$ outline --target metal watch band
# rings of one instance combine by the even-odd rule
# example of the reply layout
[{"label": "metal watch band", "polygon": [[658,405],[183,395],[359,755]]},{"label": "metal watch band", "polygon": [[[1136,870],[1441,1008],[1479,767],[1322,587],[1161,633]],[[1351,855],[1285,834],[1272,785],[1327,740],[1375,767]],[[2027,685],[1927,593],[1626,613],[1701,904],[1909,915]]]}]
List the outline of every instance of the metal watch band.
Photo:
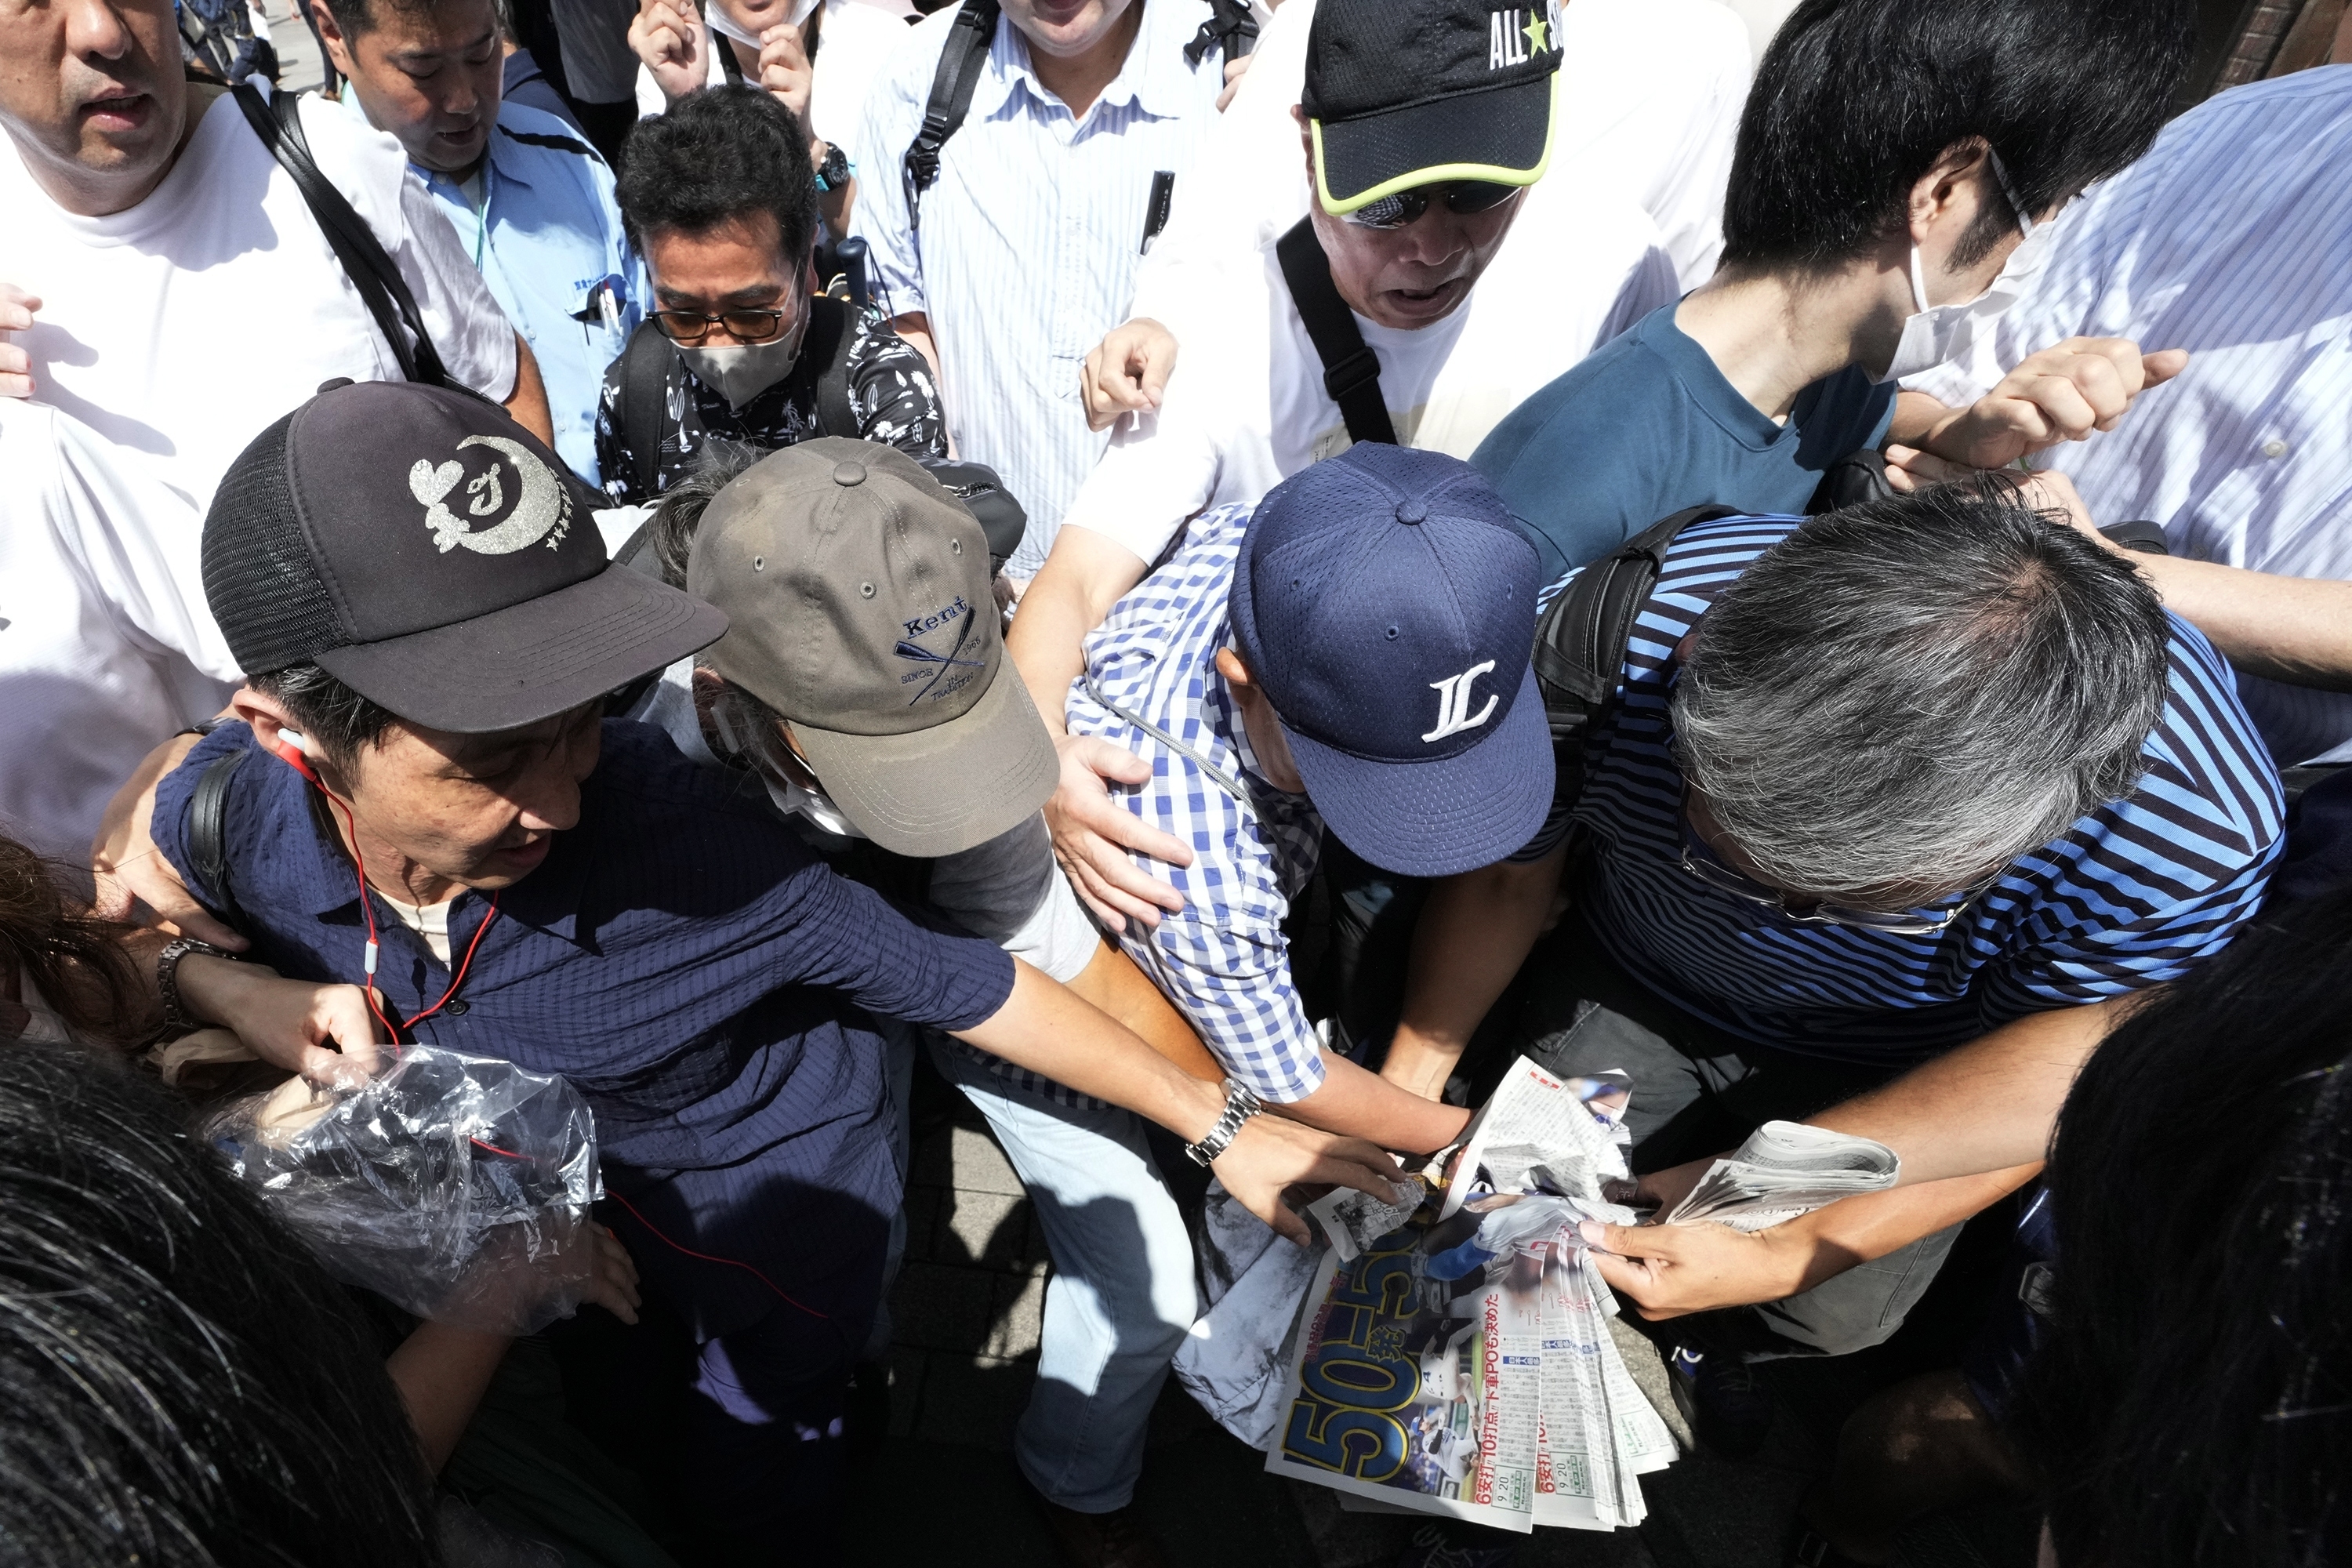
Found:
[{"label": "metal watch band", "polygon": [[193,1016],[186,1010],[180,993],[177,971],[182,959],[194,952],[234,961],[236,956],[212,944],[184,936],[169,941],[156,956],[156,976],[167,1026],[181,1033],[189,1033],[207,1026],[205,1021]]},{"label": "metal watch band", "polygon": [[1227,1150],[1242,1125],[1264,1110],[1263,1102],[1249,1088],[1228,1078],[1224,1082],[1226,1096],[1224,1107],[1215,1122],[1199,1142],[1185,1145],[1184,1152],[1200,1166],[1208,1167]]}]

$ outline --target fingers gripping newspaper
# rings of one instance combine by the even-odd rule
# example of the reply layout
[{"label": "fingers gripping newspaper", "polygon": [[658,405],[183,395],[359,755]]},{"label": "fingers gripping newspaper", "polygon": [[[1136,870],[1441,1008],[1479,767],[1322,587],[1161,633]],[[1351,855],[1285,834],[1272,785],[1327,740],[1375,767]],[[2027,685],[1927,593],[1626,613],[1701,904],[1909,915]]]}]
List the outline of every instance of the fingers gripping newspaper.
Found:
[{"label": "fingers gripping newspaper", "polygon": [[[1676,1458],[1674,1438],[1628,1373],[1608,1327],[1618,1303],[1587,1259],[1575,1226],[1584,1218],[1627,1226],[1637,1216],[1615,1199],[1631,1195],[1623,1113],[1631,1094],[1623,1074],[1560,1079],[1522,1057],[1474,1122],[1443,1186],[1425,1177],[1393,1205],[1343,1189],[1309,1206],[1330,1242],[1302,1305],[1281,1425],[1269,1444],[1268,1468],[1383,1505],[1445,1514],[1521,1532],[1538,1525],[1605,1530],[1639,1524],[1646,1512],[1638,1479]],[[1861,1141],[1776,1123],[1779,1142],[1717,1163],[1675,1216],[1725,1219],[1767,1211],[1780,1218],[1868,1186],[1892,1184],[1892,1153]]]}]

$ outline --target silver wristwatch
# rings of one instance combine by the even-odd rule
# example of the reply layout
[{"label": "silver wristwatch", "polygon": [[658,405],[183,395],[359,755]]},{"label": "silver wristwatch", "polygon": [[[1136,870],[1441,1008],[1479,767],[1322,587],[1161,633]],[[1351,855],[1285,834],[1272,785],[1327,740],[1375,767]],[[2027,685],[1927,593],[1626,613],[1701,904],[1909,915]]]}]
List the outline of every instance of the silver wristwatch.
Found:
[{"label": "silver wristwatch", "polygon": [[1217,1120],[1199,1142],[1184,1145],[1185,1155],[1205,1169],[1224,1153],[1244,1123],[1263,1111],[1263,1103],[1249,1088],[1229,1078],[1223,1080],[1226,1096],[1224,1106]]},{"label": "silver wristwatch", "polygon": [[173,1031],[184,1035],[207,1026],[205,1022],[186,1012],[178,985],[179,961],[192,952],[234,961],[236,956],[212,944],[186,937],[177,937],[166,943],[157,955],[155,972],[166,1022]]}]

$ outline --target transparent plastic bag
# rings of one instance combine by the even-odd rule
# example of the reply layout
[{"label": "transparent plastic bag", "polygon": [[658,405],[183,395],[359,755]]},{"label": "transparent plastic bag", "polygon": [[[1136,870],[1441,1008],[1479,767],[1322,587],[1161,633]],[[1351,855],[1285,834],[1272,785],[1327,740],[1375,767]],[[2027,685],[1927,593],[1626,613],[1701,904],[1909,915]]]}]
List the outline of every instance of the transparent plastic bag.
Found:
[{"label": "transparent plastic bag", "polygon": [[326,1089],[291,1079],[276,1091],[232,1101],[208,1119],[204,1134],[270,1208],[303,1238],[335,1278],[375,1291],[425,1319],[488,1332],[523,1335],[572,1314],[585,1296],[596,1258],[588,1209],[603,1194],[592,1115],[578,1091],[560,1077],[531,1073],[505,1061],[412,1044],[358,1089]]}]

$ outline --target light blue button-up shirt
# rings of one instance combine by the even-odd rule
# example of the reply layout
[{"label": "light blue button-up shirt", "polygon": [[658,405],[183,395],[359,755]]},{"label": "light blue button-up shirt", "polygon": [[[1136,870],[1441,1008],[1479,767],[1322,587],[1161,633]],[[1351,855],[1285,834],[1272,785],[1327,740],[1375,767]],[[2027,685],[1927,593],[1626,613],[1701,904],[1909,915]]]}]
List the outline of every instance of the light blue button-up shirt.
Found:
[{"label": "light blue button-up shirt", "polygon": [[[604,373],[650,308],[650,285],[644,268],[626,241],[614,197],[614,177],[600,156],[556,117],[516,102],[502,103],[479,170],[479,209],[455,178],[412,163],[498,301],[530,344],[544,380],[559,455],[590,484],[602,481],[595,458],[594,424]],[[356,93],[346,90],[342,100],[352,113],[364,116]]]},{"label": "light blue button-up shirt", "polygon": [[959,455],[992,467],[1028,512],[1029,532],[1006,570],[1026,577],[1041,565],[1061,518],[1108,438],[1088,429],[1078,390],[1083,356],[1128,314],[1156,172],[1171,171],[1181,192],[1210,126],[1223,82],[1223,55],[1212,48],[1193,66],[1183,51],[1211,13],[1200,0],[1137,0],[1143,16],[1121,71],[1080,117],[1036,80],[1025,38],[1003,18],[963,124],[944,146],[938,179],[920,198],[920,226],[910,226],[900,165],[921,124],[932,79],[957,11],[952,6],[928,18],[876,79],[854,154],[861,173],[852,230],[869,241],[877,302],[891,315],[926,313],[938,349],[950,431]]}]

